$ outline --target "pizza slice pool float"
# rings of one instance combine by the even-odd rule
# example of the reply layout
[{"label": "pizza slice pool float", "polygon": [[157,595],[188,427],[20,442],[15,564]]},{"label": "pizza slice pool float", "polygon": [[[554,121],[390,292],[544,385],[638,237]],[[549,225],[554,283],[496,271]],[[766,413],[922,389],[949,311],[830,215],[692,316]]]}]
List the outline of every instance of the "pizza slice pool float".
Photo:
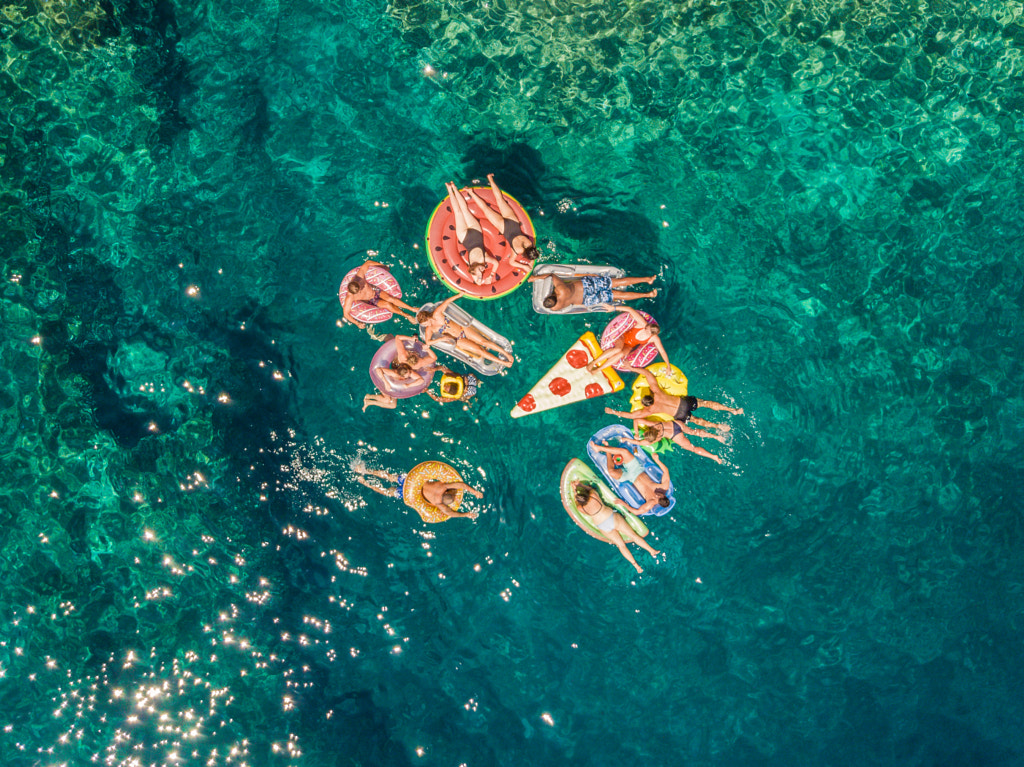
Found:
[{"label": "pizza slice pool float", "polygon": [[594,373],[587,371],[586,366],[602,351],[593,333],[587,332],[563,354],[555,364],[512,409],[511,416],[515,418],[619,391],[624,388],[624,383],[618,374],[610,368]]}]

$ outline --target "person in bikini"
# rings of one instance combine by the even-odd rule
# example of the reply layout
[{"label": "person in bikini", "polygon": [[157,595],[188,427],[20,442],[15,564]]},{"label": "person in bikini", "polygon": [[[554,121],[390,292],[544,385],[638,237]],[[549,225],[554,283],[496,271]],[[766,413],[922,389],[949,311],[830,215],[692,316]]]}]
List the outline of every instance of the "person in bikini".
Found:
[{"label": "person in bikini", "polygon": [[[429,480],[422,485],[421,494],[426,502],[436,507],[449,518],[461,518],[478,519],[478,511],[462,512],[454,510],[449,506],[456,501],[456,491],[463,490],[471,494],[478,499],[482,498],[482,492],[462,482],[443,482],[436,480]],[[407,474],[393,474],[387,471],[370,469],[361,463],[352,467],[356,474],[356,481],[377,493],[392,498],[403,499],[404,485]],[[395,483],[393,487],[382,487],[365,479],[363,475],[369,475],[390,483]]]},{"label": "person in bikini", "polygon": [[613,346],[606,350],[586,366],[589,371],[594,372],[610,366],[614,366],[636,349],[649,343],[653,343],[664,360],[666,365],[670,365],[668,356],[659,337],[660,329],[656,323],[650,322],[640,313],[630,307],[621,307],[621,311],[630,315],[634,320],[634,325],[624,332],[615,342]]},{"label": "person in bikini", "polygon": [[723,459],[701,447],[693,444],[686,435],[715,439],[723,443],[727,440],[725,435],[692,428],[678,420],[663,421],[645,417],[637,419],[635,423],[639,426],[640,439],[623,438],[623,441],[642,446],[653,446],[665,439],[686,450],[711,459],[720,464],[724,463]]},{"label": "person in bikini", "polygon": [[493,173],[486,175],[497,206],[497,211],[482,200],[472,187],[465,192],[484,214],[493,227],[503,235],[512,252],[508,259],[515,270],[529,271],[539,254],[533,238],[524,233],[521,223],[496,182]]},{"label": "person in bikini", "polygon": [[661,482],[656,482],[645,470],[643,465],[630,450],[619,447],[608,446],[606,442],[599,444],[591,442],[596,451],[605,455],[607,474],[620,483],[630,483],[644,499],[645,503],[635,509],[627,502],[634,514],[639,515],[648,514],[656,505],[666,509],[671,503],[666,492],[671,486],[669,470],[656,454],[651,456],[662,472]]},{"label": "person in bikini", "polygon": [[658,289],[642,293],[619,290],[623,288],[642,283],[652,284],[656,277],[614,278],[603,275],[576,274],[572,279],[564,280],[552,274],[545,275],[531,275],[528,281],[533,282],[547,278],[552,279],[552,291],[543,300],[542,305],[549,310],[558,311],[577,306],[582,306],[604,311],[615,311],[611,302],[657,297]]},{"label": "person in bikini", "polygon": [[511,366],[514,360],[509,352],[489,339],[474,327],[461,325],[446,316],[444,311],[460,296],[456,295],[445,300],[431,311],[421,310],[417,313],[416,320],[420,325],[428,347],[444,338],[453,343],[457,349],[472,357],[489,360],[505,367]]},{"label": "person in bikini", "polygon": [[[659,385],[656,376],[647,369],[628,366],[627,370],[645,376],[650,392],[641,398],[642,409],[630,412],[624,412],[606,408],[605,413],[640,421],[653,430],[640,444],[652,444],[666,437],[685,449],[710,458],[721,464],[722,459],[689,442],[685,434],[716,439],[725,443],[725,433],[731,429],[728,425],[715,423],[690,415],[698,407],[740,415],[744,412],[742,408],[733,408],[723,404],[690,396],[679,396],[666,393]],[[686,425],[687,421],[707,429],[716,429],[717,434],[692,428]],[[658,421],[648,417],[658,415],[674,419],[670,421]]]},{"label": "person in bikini", "polygon": [[385,265],[372,260],[368,260],[360,266],[348,285],[342,306],[344,319],[364,329],[366,324],[355,319],[352,315],[352,308],[356,303],[361,302],[380,307],[403,317],[411,322],[415,322],[415,318],[412,313],[416,310],[398,298],[370,284],[366,279],[366,275],[369,269],[374,266],[386,269]]},{"label": "person in bikini", "polygon": [[466,199],[453,182],[447,182],[446,187],[455,221],[457,241],[466,249],[466,259],[468,276],[476,285],[489,285],[494,282],[496,269],[501,262],[485,249],[482,229],[478,219],[473,216],[469,209]]},{"label": "person in bikini", "polygon": [[639,546],[656,558],[661,552],[654,549],[631,528],[623,516],[604,503],[596,489],[577,480],[572,483],[573,498],[580,513],[590,518],[591,522],[600,530],[606,539],[617,547],[622,556],[632,564],[638,573],[644,572],[626,546],[628,541]]}]

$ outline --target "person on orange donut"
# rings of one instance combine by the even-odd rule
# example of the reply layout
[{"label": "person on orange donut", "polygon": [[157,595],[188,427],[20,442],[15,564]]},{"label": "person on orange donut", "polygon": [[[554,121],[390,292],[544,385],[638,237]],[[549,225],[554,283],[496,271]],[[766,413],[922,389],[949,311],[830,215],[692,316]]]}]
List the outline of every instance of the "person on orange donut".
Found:
[{"label": "person on orange donut", "polygon": [[[479,515],[478,511],[460,512],[452,509],[449,504],[456,501],[456,491],[461,489],[479,499],[483,496],[482,492],[461,481],[448,483],[437,480],[429,480],[424,483],[420,492],[426,502],[436,507],[449,518],[462,518],[477,519]],[[360,461],[351,467],[356,474],[356,481],[375,492],[388,497],[403,499],[404,485],[407,474],[393,474],[386,471],[370,469]],[[368,474],[390,483],[395,483],[394,487],[382,487],[363,479]]]},{"label": "person on orange donut", "polygon": [[634,320],[634,326],[625,331],[616,341],[612,347],[606,350],[586,366],[589,371],[594,372],[616,364],[638,347],[653,343],[668,366],[669,358],[659,337],[660,329],[657,324],[650,322],[640,313],[630,307],[621,307],[622,312],[629,314]]},{"label": "person on orange donut", "polygon": [[466,257],[468,276],[476,285],[488,285],[493,283],[499,260],[485,249],[482,229],[478,220],[470,212],[466,199],[452,182],[447,182],[446,187],[454,216],[457,240],[466,250]]},{"label": "person on orange donut", "polygon": [[512,252],[508,259],[515,270],[529,271],[539,255],[534,239],[523,231],[522,224],[495,181],[493,173],[486,175],[498,208],[495,210],[481,199],[472,188],[466,190],[467,195],[482,211],[493,227],[503,235]]},{"label": "person on orange donut", "polygon": [[342,305],[344,318],[360,328],[365,328],[366,324],[355,319],[352,315],[352,308],[357,302],[362,302],[377,306],[399,315],[412,322],[416,322],[412,313],[416,310],[396,297],[370,284],[366,279],[366,275],[369,269],[374,266],[386,269],[385,265],[372,260],[368,260],[360,266],[348,285],[346,294]]}]

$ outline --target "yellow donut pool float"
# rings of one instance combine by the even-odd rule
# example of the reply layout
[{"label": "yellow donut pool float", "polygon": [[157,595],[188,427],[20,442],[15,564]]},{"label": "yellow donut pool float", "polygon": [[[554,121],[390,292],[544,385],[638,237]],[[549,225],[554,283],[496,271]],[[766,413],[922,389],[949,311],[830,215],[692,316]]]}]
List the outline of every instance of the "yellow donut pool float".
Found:
[{"label": "yellow donut pool float", "polygon": [[[445,521],[449,519],[439,508],[427,502],[422,493],[423,486],[430,481],[438,481],[448,483],[461,482],[462,478],[455,468],[445,463],[438,461],[426,461],[415,466],[407,473],[403,488],[403,500],[405,504],[416,510],[424,521],[428,523],[436,523]],[[456,491],[456,499],[449,507],[456,511],[463,500],[464,491],[460,489]]]}]

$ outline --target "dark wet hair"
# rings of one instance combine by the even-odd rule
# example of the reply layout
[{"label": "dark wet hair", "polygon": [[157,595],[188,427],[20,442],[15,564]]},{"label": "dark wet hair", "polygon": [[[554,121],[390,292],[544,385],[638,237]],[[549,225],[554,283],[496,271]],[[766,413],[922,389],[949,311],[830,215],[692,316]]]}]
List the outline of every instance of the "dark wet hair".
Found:
[{"label": "dark wet hair", "polygon": [[413,370],[411,365],[406,362],[402,362],[392,361],[391,367],[394,372],[403,378],[410,376]]},{"label": "dark wet hair", "polygon": [[529,261],[533,261],[537,259],[540,255],[538,250],[535,245],[531,245],[526,247],[521,255]]},{"label": "dark wet hair", "polygon": [[365,283],[363,279],[359,277],[353,277],[348,286],[347,290],[349,293],[354,295],[362,289]]},{"label": "dark wet hair", "polygon": [[654,404],[654,397],[650,394],[645,394],[641,399],[641,404],[646,407],[648,407]]},{"label": "dark wet hair", "polygon": [[449,488],[444,491],[441,498],[443,503],[448,504],[453,503],[456,499],[456,490]]},{"label": "dark wet hair", "polygon": [[445,393],[450,396],[454,396],[458,391],[458,387],[457,383],[452,381],[444,384],[443,388]]},{"label": "dark wet hair", "polygon": [[557,303],[557,296],[553,290],[549,295],[544,298],[542,303],[545,308],[551,309],[555,307]]},{"label": "dark wet hair", "polygon": [[583,485],[576,487],[575,493],[575,497],[577,504],[582,505],[586,504],[592,497],[592,491],[590,487]]},{"label": "dark wet hair", "polygon": [[670,505],[670,501],[664,491],[659,489],[655,491],[655,495],[658,500],[658,504],[662,507],[667,507]]}]

